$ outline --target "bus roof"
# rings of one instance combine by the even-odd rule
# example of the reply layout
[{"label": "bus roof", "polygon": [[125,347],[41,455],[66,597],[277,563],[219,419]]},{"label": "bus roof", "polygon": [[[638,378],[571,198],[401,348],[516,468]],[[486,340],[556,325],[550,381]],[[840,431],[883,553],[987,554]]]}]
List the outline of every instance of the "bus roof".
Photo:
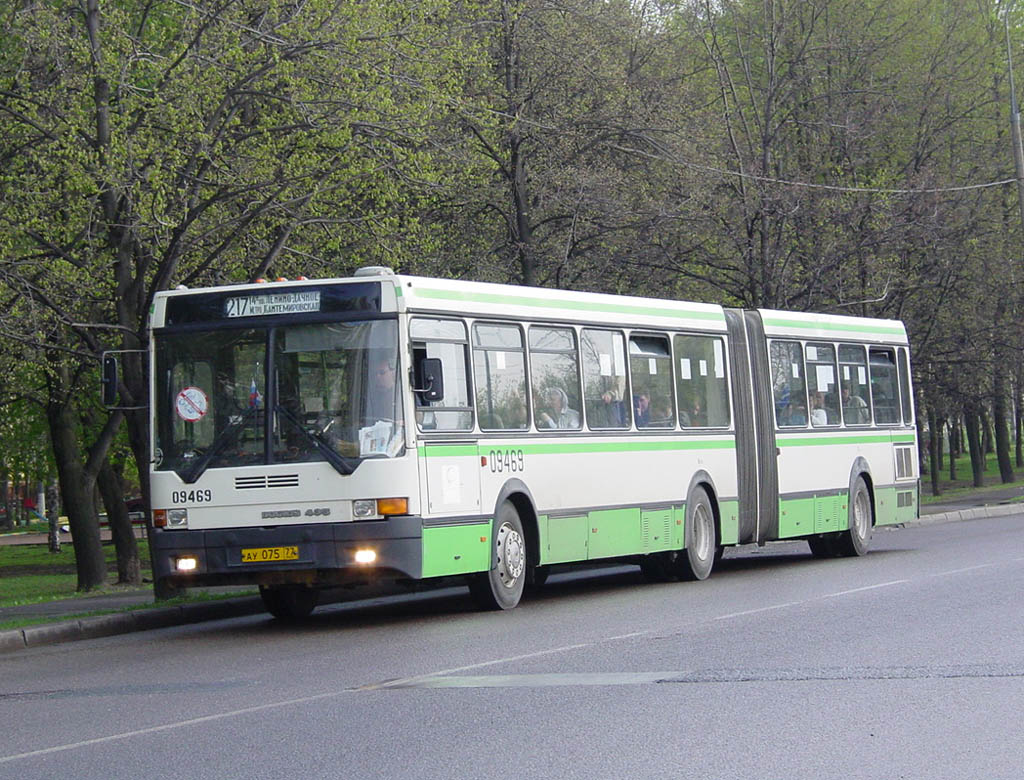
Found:
[{"label": "bus roof", "polygon": [[408,276],[395,276],[401,298],[408,311],[429,313],[471,313],[487,316],[526,319],[597,322],[624,326],[689,328],[725,332],[725,317],[723,309],[719,305],[532,287]]},{"label": "bus roof", "polygon": [[794,312],[760,309],[766,337],[781,337],[830,340],[847,339],[866,342],[908,344],[907,334],[902,321],[894,320],[799,312]]},{"label": "bus roof", "polygon": [[[291,290],[377,281],[381,283],[382,311],[404,310],[416,313],[445,314],[571,322],[588,322],[636,328],[675,328],[724,332],[726,328],[724,309],[720,305],[556,289],[393,274],[389,269],[367,268],[350,277],[330,279],[306,279],[162,291],[157,293],[151,323],[158,328],[163,324],[167,299],[175,297],[216,293],[272,295],[286,293]],[[901,321],[760,309],[766,336],[830,340],[845,338],[868,342],[908,344],[906,332]]]}]

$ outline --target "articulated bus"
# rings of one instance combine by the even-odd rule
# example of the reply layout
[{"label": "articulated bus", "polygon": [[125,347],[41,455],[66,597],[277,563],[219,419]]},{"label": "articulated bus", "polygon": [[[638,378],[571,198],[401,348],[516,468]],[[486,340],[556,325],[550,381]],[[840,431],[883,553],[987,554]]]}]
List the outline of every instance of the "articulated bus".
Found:
[{"label": "articulated bus", "polygon": [[919,478],[907,335],[899,321],[762,310],[739,310],[704,304],[404,276],[373,266],[345,279],[285,281],[158,293],[151,316],[153,575],[179,587],[256,583],[269,612],[281,618],[308,615],[325,588],[370,582],[460,578],[484,608],[509,609],[559,565],[615,560],[639,565],[651,580],[705,579],[726,546],[805,538],[814,556],[860,556],[867,551],[873,527],[910,520],[918,515]]}]

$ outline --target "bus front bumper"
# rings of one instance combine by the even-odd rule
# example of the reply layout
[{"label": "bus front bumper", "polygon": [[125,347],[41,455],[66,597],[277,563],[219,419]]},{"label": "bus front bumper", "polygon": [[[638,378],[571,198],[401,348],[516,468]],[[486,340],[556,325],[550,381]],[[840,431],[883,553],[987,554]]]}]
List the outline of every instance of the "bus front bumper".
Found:
[{"label": "bus front bumper", "polygon": [[296,584],[323,586],[402,578],[419,579],[422,575],[422,522],[419,517],[403,516],[376,521],[207,530],[175,530],[155,529],[150,542],[154,577],[179,587],[231,585],[273,585]]}]

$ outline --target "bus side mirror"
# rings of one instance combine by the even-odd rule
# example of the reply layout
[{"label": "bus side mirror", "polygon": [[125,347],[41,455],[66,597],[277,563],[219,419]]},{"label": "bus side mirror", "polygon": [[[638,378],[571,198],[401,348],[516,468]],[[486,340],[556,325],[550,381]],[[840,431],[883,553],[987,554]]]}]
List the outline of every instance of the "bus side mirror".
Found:
[{"label": "bus side mirror", "polygon": [[105,353],[102,358],[102,402],[105,407],[113,407],[117,405],[118,398],[119,372],[118,360],[113,354]]},{"label": "bus side mirror", "polygon": [[423,387],[419,388],[413,388],[413,392],[418,393],[423,402],[432,402],[441,401],[444,396],[443,372],[441,358],[423,358],[418,364],[416,373]]}]

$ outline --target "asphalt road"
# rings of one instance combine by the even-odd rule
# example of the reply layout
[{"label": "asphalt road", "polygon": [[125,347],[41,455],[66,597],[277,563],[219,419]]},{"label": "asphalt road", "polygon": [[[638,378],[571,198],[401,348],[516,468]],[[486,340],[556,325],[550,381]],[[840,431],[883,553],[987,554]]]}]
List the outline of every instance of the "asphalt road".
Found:
[{"label": "asphalt road", "polygon": [[645,585],[634,568],[554,576],[541,594],[510,613],[478,613],[461,589],[327,607],[299,628],[256,616],[45,647],[0,656],[0,778],[279,778],[971,778],[1024,777],[1024,606],[1024,515],[876,532],[871,553],[863,559],[817,561],[802,543],[743,549],[727,556],[709,582],[690,584]]}]

